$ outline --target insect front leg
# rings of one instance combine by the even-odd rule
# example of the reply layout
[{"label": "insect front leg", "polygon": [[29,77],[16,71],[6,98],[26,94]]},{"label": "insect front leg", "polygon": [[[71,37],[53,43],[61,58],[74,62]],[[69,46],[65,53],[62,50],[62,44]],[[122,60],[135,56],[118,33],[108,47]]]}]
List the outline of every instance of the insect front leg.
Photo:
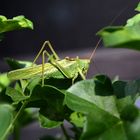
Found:
[{"label": "insect front leg", "polygon": [[51,61],[55,61],[55,58],[54,60],[53,55],[50,55],[45,49],[42,54],[42,86],[44,86],[44,74],[45,60],[45,56],[47,56],[48,60]]}]

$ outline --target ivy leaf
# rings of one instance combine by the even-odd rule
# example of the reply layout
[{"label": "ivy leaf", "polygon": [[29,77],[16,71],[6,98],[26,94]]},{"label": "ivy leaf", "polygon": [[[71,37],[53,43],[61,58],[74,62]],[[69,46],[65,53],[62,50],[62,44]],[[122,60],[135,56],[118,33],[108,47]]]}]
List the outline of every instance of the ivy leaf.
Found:
[{"label": "ivy leaf", "polygon": [[138,95],[139,96],[140,94],[140,79],[136,79],[138,80],[127,81],[129,82],[121,81],[117,81],[113,83],[114,93],[117,97],[118,98],[123,98],[127,96],[131,96],[133,99],[134,102]]},{"label": "ivy leaf", "polygon": [[135,140],[139,140],[140,138],[140,133],[139,135],[140,129],[140,116],[136,119],[134,119],[136,120],[132,122],[134,123],[128,123],[124,124],[127,126],[125,126],[126,130],[125,132],[126,132],[129,139],[127,140],[133,140],[131,139]]},{"label": "ivy leaf", "polygon": [[12,71],[13,70],[18,69],[26,67],[32,66],[33,63],[29,61],[24,61],[16,60],[12,58],[5,58],[5,60],[10,67]]},{"label": "ivy leaf", "polygon": [[129,81],[126,85],[125,90],[125,95],[133,97],[134,100],[140,93],[140,79],[136,79],[138,80]]},{"label": "ivy leaf", "polygon": [[82,137],[81,135],[81,140],[101,140],[99,139],[106,140],[120,140],[120,139],[117,138],[119,137],[114,138],[114,133],[117,137],[118,136],[117,134],[123,138],[121,140],[123,140],[125,139],[123,139],[125,135],[122,137],[123,134],[121,129],[122,129],[119,123],[120,123],[119,119],[118,119],[111,115],[106,112],[102,111],[103,110],[99,110],[88,114],[86,120],[83,130]]},{"label": "ivy leaf", "polygon": [[12,123],[13,119],[14,115],[13,117],[14,111],[13,107],[7,104],[0,104],[0,136],[1,140],[5,139],[8,134],[6,131],[11,123]]},{"label": "ivy leaf", "polygon": [[10,83],[10,81],[8,77],[7,78],[7,73],[0,73],[0,92],[7,87]]},{"label": "ivy leaf", "polygon": [[9,86],[6,90],[6,95],[10,96],[12,99],[14,103],[14,104],[18,104],[20,102],[29,98],[29,96],[25,96],[23,92],[22,94],[22,92],[10,87]]},{"label": "ivy leaf", "polygon": [[[107,96],[103,96],[105,91],[107,93],[107,90],[108,89],[109,93],[108,91],[109,94],[111,90],[112,92],[112,87],[110,87],[110,83],[109,81],[109,83],[106,90],[103,89],[101,96],[98,95],[98,90],[96,90],[101,88],[99,87],[104,87],[106,83],[105,80],[106,79],[105,76],[101,76],[99,79],[100,82],[97,84],[97,77],[94,78],[96,79],[87,80],[78,82],[68,89],[66,94],[65,101],[66,105],[73,110],[79,112],[84,112],[82,113],[91,112],[100,109],[101,109],[108,112],[117,117],[119,117],[119,115],[116,106],[116,100],[115,96],[110,96],[112,95]],[[99,84],[100,83],[102,84]],[[101,94],[101,91],[100,92]]]},{"label": "ivy leaf", "polygon": [[113,26],[107,27],[101,30],[96,34],[99,35],[102,37],[104,44],[106,47],[121,48],[126,48],[131,49],[140,50],[139,44],[140,42],[140,14],[138,14],[133,17],[127,20],[127,24],[124,26]]},{"label": "ivy leaf", "polygon": [[53,121],[44,116],[40,114],[39,116],[39,120],[41,127],[46,128],[54,128],[58,127],[63,123],[58,121]]},{"label": "ivy leaf", "polygon": [[121,119],[127,121],[133,122],[137,117],[139,113],[138,109],[133,105],[128,105],[122,110],[121,115]]},{"label": "ivy leaf", "polygon": [[133,17],[127,20],[127,22],[125,26],[123,27],[135,27],[136,24],[136,26],[139,24],[140,20],[140,14],[138,14]]},{"label": "ivy leaf", "polygon": [[140,2],[139,2],[135,10],[139,12],[140,12]]},{"label": "ivy leaf", "polygon": [[95,93],[96,95],[105,96],[114,95],[114,94],[113,91],[114,93],[112,83],[109,77],[105,75],[97,75],[94,77],[95,87]]},{"label": "ivy leaf", "polygon": [[64,94],[58,89],[57,88],[50,85],[46,85],[42,87],[41,85],[36,85],[32,91],[30,98],[28,101],[28,107],[35,107],[40,108],[40,113],[49,119],[53,121],[62,121],[67,118],[71,114],[71,110],[67,108],[68,107],[63,104],[64,98]]},{"label": "ivy leaf", "polygon": [[125,97],[125,88],[127,84],[127,82],[123,81],[116,81],[113,83],[113,87],[114,93],[115,94],[117,98],[121,98]]},{"label": "ivy leaf", "polygon": [[83,127],[85,120],[85,115],[81,114],[83,113],[77,112],[73,112],[70,117],[70,122],[74,124],[78,127]]},{"label": "ivy leaf", "polygon": [[33,25],[31,21],[25,18],[24,16],[20,16],[14,17],[11,19],[7,19],[6,17],[1,15],[0,18],[0,33],[9,32],[7,31],[17,30],[25,28],[33,29]]},{"label": "ivy leaf", "polygon": [[68,89],[72,84],[72,80],[70,79],[65,78],[63,79],[51,78],[50,76],[49,80],[47,77],[44,81],[44,82],[46,85],[50,85],[56,87],[57,89],[64,90]]},{"label": "ivy leaf", "polygon": [[[113,115],[102,110],[97,109],[87,114],[86,121],[83,128],[83,132],[81,138],[81,140],[93,140],[91,139],[98,140],[102,139],[105,140],[127,140],[135,139],[140,136],[139,135],[138,133],[139,127],[137,131],[137,128],[135,127],[139,126],[135,123],[139,117],[139,115],[140,111],[134,106],[132,98],[129,96],[126,97],[118,100],[116,100],[116,102],[117,108],[120,115],[120,118],[117,118],[113,116]],[[129,136],[131,133],[131,138],[129,138]],[[133,131],[131,130],[132,128],[133,125]],[[140,122],[138,122],[139,124],[140,126]],[[137,135],[134,134],[137,133]],[[116,137],[113,136],[116,135]]]},{"label": "ivy leaf", "polygon": [[116,103],[119,113],[121,113],[124,109],[126,106],[133,105],[134,102],[133,101],[131,97],[130,96],[126,96],[125,98],[118,99]]}]

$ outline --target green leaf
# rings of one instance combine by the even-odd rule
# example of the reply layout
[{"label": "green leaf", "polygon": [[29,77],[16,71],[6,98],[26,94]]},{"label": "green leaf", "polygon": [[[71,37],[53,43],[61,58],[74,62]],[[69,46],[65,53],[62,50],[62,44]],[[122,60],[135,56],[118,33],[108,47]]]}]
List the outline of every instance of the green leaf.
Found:
[{"label": "green leaf", "polygon": [[41,127],[46,128],[54,128],[58,127],[63,123],[58,121],[53,121],[44,116],[40,114],[39,116],[39,120]]},{"label": "green leaf", "polygon": [[111,27],[113,26],[107,27],[98,32],[97,34],[101,36],[103,40],[104,44],[106,47],[121,48],[127,48],[131,49],[140,50],[139,44],[140,42],[140,23],[139,25],[140,19],[140,14],[138,14],[133,17],[127,20],[127,24],[124,26],[117,26]]},{"label": "green leaf", "polygon": [[[97,140],[101,140],[99,139],[106,140],[129,140],[134,139],[134,140],[139,137],[138,132],[139,128],[138,125],[136,126],[135,122],[136,122],[138,117],[139,117],[140,112],[134,105],[134,103],[131,97],[129,96],[125,96],[127,97],[116,100],[116,103],[117,109],[120,115],[120,118],[117,118],[110,114],[102,110],[97,109],[92,112],[88,113],[86,121],[83,129],[83,133],[81,139],[82,140],[93,140],[91,139]],[[132,129],[132,125],[135,129],[132,132],[131,128]],[[129,137],[131,133],[131,138],[129,138]],[[135,134],[135,133],[137,133],[136,137]],[[137,131],[137,127],[138,127],[138,129]],[[113,136],[116,135],[116,137]]]},{"label": "green leaf", "polygon": [[64,98],[64,94],[58,89],[52,86],[48,85],[43,86],[43,87],[40,85],[36,85],[33,90],[30,99],[27,101],[29,102],[28,105],[30,107],[36,107],[40,108],[40,113],[45,116],[49,119],[55,121],[62,121],[68,117],[70,116],[71,110],[68,109],[63,103]]},{"label": "green leaf", "polygon": [[132,105],[134,104],[133,98],[132,100],[131,96],[125,96],[127,97],[116,100],[116,104],[119,112],[120,114],[127,106]]},{"label": "green leaf", "polygon": [[125,125],[126,131],[125,132],[127,133],[129,140],[139,140],[140,138],[140,133],[139,135],[140,129],[140,116],[132,123],[126,123]]},{"label": "green leaf", "polygon": [[[113,89],[112,91],[112,86],[110,82],[104,82],[110,80],[107,78],[102,78],[106,76],[100,75],[100,76],[96,76],[95,78],[89,80],[85,80],[78,82],[71,87],[67,90],[65,100],[65,104],[71,109],[78,112],[86,114],[85,115],[86,121],[84,121],[83,132],[81,138],[81,140],[98,140],[102,139],[103,140],[131,140],[126,132],[128,128],[131,128],[131,126],[137,119],[140,113],[140,111],[134,106],[134,102],[130,95],[125,97],[125,90],[127,83],[125,82],[119,81],[114,83]],[[121,95],[116,93],[120,91],[118,90],[122,90],[123,96],[121,96],[121,98],[116,99],[112,94],[111,96],[112,92],[116,92],[115,94],[120,96]],[[103,92],[111,91],[110,94],[102,94],[101,90],[104,89],[103,90]],[[108,88],[104,88],[104,87],[107,83],[108,84]],[[103,87],[101,89],[99,88],[99,87]],[[98,93],[99,93],[101,94],[99,96]],[[132,134],[134,137],[135,138],[134,134]],[[116,135],[116,137],[113,136]]]},{"label": "green leaf", "polygon": [[[107,113],[102,110],[95,110],[87,115],[87,118],[84,126],[83,131],[81,138],[81,140],[93,140],[91,139],[97,140],[101,140],[99,139],[106,140],[129,140],[134,139],[138,137],[138,131],[137,129],[138,125],[136,126],[135,122],[136,122],[139,116],[139,110],[133,105],[133,101],[130,96],[127,96],[127,97],[117,100],[116,104],[121,118],[117,118],[112,115]],[[132,128],[132,126],[136,128],[133,130],[131,130]],[[137,133],[137,136],[135,136],[135,133]],[[131,138],[129,138],[129,137],[131,133]],[[116,135],[116,137],[113,136]]]},{"label": "green leaf", "polygon": [[[109,113],[117,117],[119,117],[119,115],[116,106],[116,100],[115,96],[99,96],[98,93],[100,92],[97,90],[101,88],[99,87],[105,87],[103,86],[106,80],[104,78],[102,79],[95,77],[95,79],[87,80],[85,80],[78,82],[68,89],[68,93],[66,93],[65,102],[68,107],[75,111],[80,112],[86,113],[87,112],[93,112],[94,110],[101,109],[108,112]],[[101,95],[103,95],[108,92],[107,91],[107,90],[103,88],[103,92],[100,91]],[[109,84],[107,87],[109,87],[108,93],[110,94],[110,92],[111,90],[112,92],[112,86],[110,90],[110,81]]]},{"label": "green leaf", "polygon": [[122,122],[121,122],[117,124],[112,127],[107,131],[105,131],[102,135],[95,139],[96,140],[101,140],[99,139],[108,140],[129,140],[128,136],[126,135],[125,130],[123,127],[123,126]]},{"label": "green leaf", "polygon": [[139,113],[138,109],[133,105],[129,105],[127,106],[122,110],[121,115],[121,119],[124,120],[128,121],[132,121],[132,122],[138,117]]},{"label": "green leaf", "polygon": [[14,114],[13,110],[12,106],[11,106],[7,104],[0,104],[0,136],[1,140],[4,140],[8,134],[7,131],[6,131],[13,120],[13,112]]},{"label": "green leaf", "polygon": [[140,3],[139,1],[138,5],[135,10],[139,12],[140,12]]},{"label": "green leaf", "polygon": [[125,97],[125,89],[127,82],[123,81],[117,81],[113,83],[114,94],[115,94],[117,98],[121,98]]},{"label": "green leaf", "polygon": [[12,58],[5,58],[6,62],[7,62],[11,69],[12,70],[19,69],[31,66],[33,65],[33,63],[29,61],[22,61],[16,60]]},{"label": "green leaf", "polygon": [[62,79],[52,78],[47,79],[49,78],[45,79],[44,83],[47,85],[50,85],[55,87],[61,90],[65,90],[69,88],[72,84],[72,80],[67,78]]},{"label": "green leaf", "polygon": [[122,99],[117,100],[116,105],[117,103],[118,112],[119,110],[121,120],[126,121],[124,122],[128,121],[126,122],[132,122],[138,118],[139,116],[139,110],[134,103],[134,102],[131,96],[127,96],[124,98],[120,98]]},{"label": "green leaf", "polygon": [[30,80],[26,81],[28,82],[28,84],[25,89],[26,96],[27,95],[31,95],[33,90],[35,87],[36,86],[40,83],[40,77],[35,77],[37,78],[34,78]]},{"label": "green leaf", "polygon": [[[26,80],[22,79],[21,78],[20,83],[21,89],[19,90],[21,93],[25,91],[26,88],[29,83],[28,80],[24,79]],[[27,95],[27,94],[26,93],[26,95]]]},{"label": "green leaf", "polygon": [[[138,14],[133,17],[127,20],[127,22],[125,26],[126,27],[135,27],[136,24],[136,26],[139,24],[140,20],[140,14]],[[139,26],[138,25],[138,27],[139,27]]]},{"label": "green leaf", "polygon": [[[108,113],[101,110],[96,111],[91,113],[90,112],[87,116],[87,119],[85,123],[85,126],[84,126],[82,135],[81,140],[101,140],[99,139],[106,140],[120,140],[120,139],[117,138],[119,137],[121,137],[123,138],[121,140],[125,140],[126,139],[123,139],[125,135],[122,137],[122,133],[122,132],[119,127],[117,131],[116,126],[117,126],[121,123],[120,120],[109,114]],[[116,139],[115,139],[114,134],[117,135]],[[116,134],[119,133],[119,136]]]},{"label": "green leaf", "polygon": [[109,77],[105,75],[97,75],[94,77],[95,87],[95,93],[96,95],[105,96],[113,95],[114,94],[113,91],[113,87],[111,81]]},{"label": "green leaf", "polygon": [[77,112],[73,112],[70,117],[70,122],[74,124],[78,127],[83,127],[85,119],[85,115],[81,114],[83,113]]},{"label": "green leaf", "polygon": [[23,92],[22,94],[22,92],[10,87],[8,87],[6,91],[6,95],[10,96],[14,102],[14,104],[17,104],[21,101],[25,100],[29,98],[29,96],[25,96]]},{"label": "green leaf", "polygon": [[73,94],[69,92],[66,92],[66,95],[64,103],[71,109],[77,112],[81,112],[84,113],[88,112],[92,112],[92,111],[97,109],[97,106],[93,105],[92,103],[87,101],[80,97],[78,97],[78,96]]},{"label": "green leaf", "polygon": [[31,21],[27,19],[23,16],[12,17],[14,18],[12,19],[8,19],[4,16],[1,15],[0,18],[0,33],[9,32],[7,31],[17,30],[25,28],[33,29],[33,25]]},{"label": "green leaf", "polygon": [[10,81],[8,77],[7,78],[7,73],[0,73],[0,92],[7,87],[10,83]]},{"label": "green leaf", "polygon": [[118,98],[122,98],[127,96],[131,96],[133,98],[133,102],[135,100],[140,93],[140,79],[136,79],[138,80],[133,80],[128,82],[122,81],[117,81],[113,83],[114,93]]},{"label": "green leaf", "polygon": [[136,80],[130,81],[126,84],[125,91],[125,95],[128,96],[128,95],[134,98],[135,99],[140,93],[140,79]]},{"label": "green leaf", "polygon": [[113,27],[109,27],[104,30],[101,32],[100,33],[101,37],[102,36],[104,44],[107,47],[121,48],[125,48],[134,49],[139,50],[140,49],[138,44],[140,43],[140,31],[138,25],[134,27],[124,27],[124,28],[120,30],[120,28],[117,28],[119,29],[113,32],[109,32],[106,30],[110,30],[108,29]]}]

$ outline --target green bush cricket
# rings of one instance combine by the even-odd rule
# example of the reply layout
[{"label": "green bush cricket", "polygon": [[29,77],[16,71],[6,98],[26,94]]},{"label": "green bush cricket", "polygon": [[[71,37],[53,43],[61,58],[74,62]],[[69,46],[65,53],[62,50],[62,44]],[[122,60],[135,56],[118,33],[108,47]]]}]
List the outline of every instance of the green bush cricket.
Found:
[{"label": "green bush cricket", "polygon": [[[72,79],[73,82],[79,75],[80,75],[82,79],[85,79],[85,76],[88,70],[90,62],[90,60],[95,53],[95,48],[90,59],[79,59],[78,57],[74,58],[65,57],[64,59],[60,60],[49,41],[45,41],[41,49],[35,58],[33,62],[33,65],[30,67],[14,70],[9,72],[8,75],[9,79],[13,80],[28,79],[38,76],[40,76],[42,80],[42,85],[44,85],[44,79],[47,78],[67,78]],[[34,65],[36,61],[41,54],[42,52],[42,64],[38,65]],[[53,54],[49,54],[49,52],[43,49],[47,46],[49,48],[52,53]],[[48,63],[45,63],[45,56],[49,57],[48,58]],[[97,49],[97,46],[96,47]]]}]

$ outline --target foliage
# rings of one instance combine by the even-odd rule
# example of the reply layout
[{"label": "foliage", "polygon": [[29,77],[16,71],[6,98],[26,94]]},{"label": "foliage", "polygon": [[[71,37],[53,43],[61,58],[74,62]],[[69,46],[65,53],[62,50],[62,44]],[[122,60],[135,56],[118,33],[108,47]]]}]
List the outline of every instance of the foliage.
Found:
[{"label": "foliage", "polygon": [[14,113],[13,115],[14,111],[13,113],[14,110],[12,106],[7,104],[1,104],[0,107],[0,138],[3,139],[7,136],[7,132],[8,134],[10,133],[6,131],[8,130],[7,129],[11,124],[14,118]]},{"label": "foliage", "polygon": [[[14,132],[15,136],[15,140],[18,139],[16,130],[21,128],[26,125],[34,121],[38,121],[41,127],[48,129],[51,129],[59,127],[63,130],[64,135],[60,137],[50,136],[48,135],[40,139],[47,140],[66,140],[113,140],[139,140],[140,138],[140,91],[140,79],[135,80],[131,81],[112,80],[106,75],[96,75],[90,79],[84,80],[76,79],[75,83],[72,83],[72,79],[63,78],[59,79],[49,77],[49,78],[46,77],[44,81],[44,85],[42,86],[40,77],[35,77],[27,79],[23,79],[16,81],[12,81],[8,79],[8,78],[5,72],[4,74],[0,74],[0,121],[0,136],[1,140],[7,139],[10,133]],[[104,43],[107,47],[123,47],[140,50],[138,44],[140,41],[140,29],[139,25],[140,19],[140,13],[128,20],[126,26],[112,27],[107,27],[97,33],[102,36]],[[20,61],[8,58],[7,61],[12,70],[26,67],[31,66],[32,62]],[[64,126],[66,122],[70,124],[72,133],[68,133]],[[139,11],[139,4],[136,10]],[[4,21],[6,19],[3,17]]]},{"label": "foliage", "polygon": [[6,32],[9,32],[10,31],[22,29],[26,28],[33,29],[33,25],[31,21],[27,19],[23,16],[18,16],[14,17],[11,19],[7,19],[5,16],[1,15],[0,16],[0,42],[3,38],[3,34]]},{"label": "foliage", "polygon": [[[97,34],[101,36],[103,40],[104,44],[106,47],[121,48],[127,48],[131,49],[140,50],[139,44],[140,42],[140,32],[139,27],[140,29],[140,15],[139,13],[137,14],[133,17],[127,20],[127,23],[123,26],[112,26],[106,27],[99,31]],[[137,10],[138,12],[140,8],[140,4],[138,4]]]}]

